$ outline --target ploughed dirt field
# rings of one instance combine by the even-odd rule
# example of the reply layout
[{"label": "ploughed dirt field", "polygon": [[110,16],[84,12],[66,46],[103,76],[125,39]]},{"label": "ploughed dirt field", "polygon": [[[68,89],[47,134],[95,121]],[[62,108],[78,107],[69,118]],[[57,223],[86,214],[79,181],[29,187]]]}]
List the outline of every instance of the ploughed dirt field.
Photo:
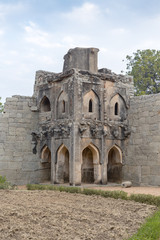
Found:
[{"label": "ploughed dirt field", "polygon": [[139,227],[144,221],[146,217],[156,210],[156,207],[124,200],[109,199],[98,196],[89,196],[78,194],[72,194],[63,192],[47,191],[5,190],[0,190],[0,240],[24,240],[28,239],[49,240],[63,240],[70,239],[78,240],[83,239],[87,240],[91,239],[102,240],[117,240],[124,239],[136,232]]}]

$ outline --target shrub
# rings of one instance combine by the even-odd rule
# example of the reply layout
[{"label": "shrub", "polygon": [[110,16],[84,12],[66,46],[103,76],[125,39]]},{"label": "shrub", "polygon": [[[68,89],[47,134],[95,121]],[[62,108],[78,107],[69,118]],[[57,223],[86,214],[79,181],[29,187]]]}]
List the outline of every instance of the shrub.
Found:
[{"label": "shrub", "polygon": [[102,190],[101,192],[101,190],[90,189],[84,188],[82,191],[83,194],[88,195],[101,195]]},{"label": "shrub", "polygon": [[159,196],[155,196],[148,194],[149,195],[143,194],[131,194],[129,198],[129,200],[131,200],[142,203],[153,205],[155,205],[159,207],[160,205],[160,198]]},{"label": "shrub", "polygon": [[0,176],[0,189],[14,189],[14,187],[15,186],[11,185],[12,184],[7,181],[5,176]]},{"label": "shrub", "polygon": [[127,193],[123,191],[103,191],[101,195],[102,196],[107,198],[110,197],[115,199],[119,199],[128,200]]}]

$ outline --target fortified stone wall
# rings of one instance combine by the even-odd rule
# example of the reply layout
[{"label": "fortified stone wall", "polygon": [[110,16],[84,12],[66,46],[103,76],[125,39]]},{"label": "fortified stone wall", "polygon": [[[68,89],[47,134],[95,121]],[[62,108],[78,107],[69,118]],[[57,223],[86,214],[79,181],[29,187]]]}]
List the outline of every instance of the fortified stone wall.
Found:
[{"label": "fortified stone wall", "polygon": [[160,94],[151,95],[141,96],[131,98],[130,104],[129,115],[128,113],[129,124],[131,128],[131,135],[128,140],[125,159],[126,157],[125,165],[123,169],[124,173],[124,179],[132,180],[134,184],[147,185],[153,185],[160,186]]},{"label": "fortified stone wall", "polygon": [[33,111],[35,103],[35,99],[30,97],[14,96],[11,98],[7,98],[3,114],[0,114],[0,171],[0,175],[6,176],[8,180],[14,184],[24,184],[34,182],[38,182],[44,178],[45,178],[45,172],[42,168],[38,154],[33,154],[35,147],[32,140],[32,131],[36,129],[37,121],[37,113]]}]

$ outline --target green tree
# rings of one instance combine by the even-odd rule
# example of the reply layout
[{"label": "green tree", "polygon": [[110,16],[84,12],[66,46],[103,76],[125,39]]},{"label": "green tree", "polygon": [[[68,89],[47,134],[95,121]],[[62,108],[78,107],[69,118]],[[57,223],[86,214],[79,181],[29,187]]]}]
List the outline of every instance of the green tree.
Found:
[{"label": "green tree", "polygon": [[0,112],[3,112],[3,104],[1,102],[1,96],[0,98]]},{"label": "green tree", "polygon": [[153,50],[147,49],[145,50],[137,50],[137,52],[134,52],[132,56],[127,55],[126,58],[128,62],[127,65],[127,73],[128,75],[132,75],[134,79],[135,93],[136,95],[140,95],[158,93],[160,92],[160,51],[156,50]]}]

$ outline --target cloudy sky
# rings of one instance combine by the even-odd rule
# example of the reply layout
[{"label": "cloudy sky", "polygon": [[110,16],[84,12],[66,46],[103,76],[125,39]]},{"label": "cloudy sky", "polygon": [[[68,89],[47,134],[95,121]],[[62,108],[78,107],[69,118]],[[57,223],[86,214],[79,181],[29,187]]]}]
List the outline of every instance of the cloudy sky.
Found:
[{"label": "cloudy sky", "polygon": [[100,48],[98,66],[99,68],[106,67],[117,73],[125,71],[126,65],[125,59],[126,55],[130,55],[138,49],[160,49],[160,0],[63,0],[0,0],[0,95],[4,102],[6,97],[10,97],[13,95],[19,95],[32,96],[34,80],[36,70],[43,70],[55,72],[61,72],[63,67],[63,57],[69,48],[80,47],[95,47]]}]

